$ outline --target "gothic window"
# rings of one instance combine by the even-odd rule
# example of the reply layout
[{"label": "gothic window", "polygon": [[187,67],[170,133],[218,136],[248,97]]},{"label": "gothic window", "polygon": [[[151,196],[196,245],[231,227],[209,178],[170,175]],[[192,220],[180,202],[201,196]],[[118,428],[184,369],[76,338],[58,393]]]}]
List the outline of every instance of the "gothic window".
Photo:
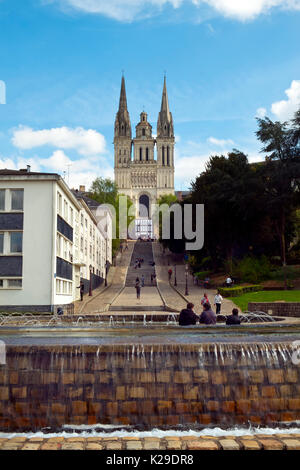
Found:
[{"label": "gothic window", "polygon": [[142,129],[142,135],[145,136],[145,129]]},{"label": "gothic window", "polygon": [[124,163],[126,163],[126,156],[124,159]]},{"label": "gothic window", "polygon": [[139,156],[141,162],[142,160],[142,147],[140,147],[139,152]]},{"label": "gothic window", "polygon": [[162,146],[162,165],[165,166],[165,148],[166,147]]},{"label": "gothic window", "polygon": [[126,155],[126,150],[124,150],[124,155]]},{"label": "gothic window", "polygon": [[169,151],[169,146],[167,146],[167,166],[171,165],[170,164]]},{"label": "gothic window", "polygon": [[146,151],[146,159],[148,162],[149,158],[149,150],[147,146]]}]

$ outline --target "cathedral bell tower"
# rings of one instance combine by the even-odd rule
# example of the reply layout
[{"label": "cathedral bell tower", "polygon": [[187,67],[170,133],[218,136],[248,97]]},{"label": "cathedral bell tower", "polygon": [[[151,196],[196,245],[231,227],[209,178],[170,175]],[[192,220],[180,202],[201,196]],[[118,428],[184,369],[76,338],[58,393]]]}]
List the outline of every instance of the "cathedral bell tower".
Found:
[{"label": "cathedral bell tower", "polygon": [[175,142],[173,120],[169,107],[166,83],[166,76],[164,82],[161,106],[161,109],[158,116],[157,127],[157,136],[156,140],[157,146],[157,159],[158,181],[157,180],[158,189],[168,189],[170,193],[174,193],[174,148]]},{"label": "cathedral bell tower", "polygon": [[132,136],[130,118],[127,106],[127,102],[124,75],[122,79],[118,113],[116,115],[114,131],[114,156],[115,178],[116,183],[119,188],[125,188],[124,171],[119,171],[119,169],[130,168],[131,158]]}]

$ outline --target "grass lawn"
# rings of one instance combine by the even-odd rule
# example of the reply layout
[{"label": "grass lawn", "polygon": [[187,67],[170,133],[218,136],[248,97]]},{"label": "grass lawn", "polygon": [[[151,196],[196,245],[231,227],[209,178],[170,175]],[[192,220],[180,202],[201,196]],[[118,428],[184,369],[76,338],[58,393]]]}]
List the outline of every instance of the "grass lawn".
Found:
[{"label": "grass lawn", "polygon": [[289,291],[262,291],[249,293],[236,297],[230,297],[229,299],[233,302],[243,311],[248,310],[248,302],[272,302],[277,301],[296,302],[300,302],[300,290],[291,290]]}]

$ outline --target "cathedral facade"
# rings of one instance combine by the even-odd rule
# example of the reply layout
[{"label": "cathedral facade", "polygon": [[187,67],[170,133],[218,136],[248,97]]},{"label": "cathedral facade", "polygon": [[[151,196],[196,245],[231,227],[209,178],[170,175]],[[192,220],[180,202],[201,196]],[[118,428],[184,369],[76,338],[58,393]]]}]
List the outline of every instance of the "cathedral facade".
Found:
[{"label": "cathedral facade", "polygon": [[132,136],[131,123],[128,111],[124,76],[122,79],[119,106],[115,121],[114,136],[114,165],[115,181],[120,192],[130,197],[136,209],[136,219],[137,227],[144,226],[141,235],[150,235],[149,222],[151,218],[151,205],[157,202],[161,195],[174,194],[174,147],[175,143],[173,121],[169,107],[166,83],[166,79],[164,79],[161,107],[158,117],[156,139],[152,135],[152,127],[148,120],[147,113],[143,111],[140,115],[140,121],[136,126],[135,138]]}]

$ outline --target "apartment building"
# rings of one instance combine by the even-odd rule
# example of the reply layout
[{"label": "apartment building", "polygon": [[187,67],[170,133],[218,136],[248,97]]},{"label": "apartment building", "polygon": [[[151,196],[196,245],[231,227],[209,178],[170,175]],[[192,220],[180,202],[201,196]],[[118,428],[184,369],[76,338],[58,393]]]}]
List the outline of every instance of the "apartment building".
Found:
[{"label": "apartment building", "polygon": [[[25,170],[0,170],[0,310],[20,310],[55,311],[56,307],[70,304],[79,297],[80,279],[84,282],[86,291],[99,286],[105,277],[107,267],[111,262],[111,240],[107,240],[106,234],[98,228],[97,219],[81,197],[76,197],[61,177],[56,174],[31,172],[29,165]],[[111,223],[110,215],[107,211],[106,218]]]}]

